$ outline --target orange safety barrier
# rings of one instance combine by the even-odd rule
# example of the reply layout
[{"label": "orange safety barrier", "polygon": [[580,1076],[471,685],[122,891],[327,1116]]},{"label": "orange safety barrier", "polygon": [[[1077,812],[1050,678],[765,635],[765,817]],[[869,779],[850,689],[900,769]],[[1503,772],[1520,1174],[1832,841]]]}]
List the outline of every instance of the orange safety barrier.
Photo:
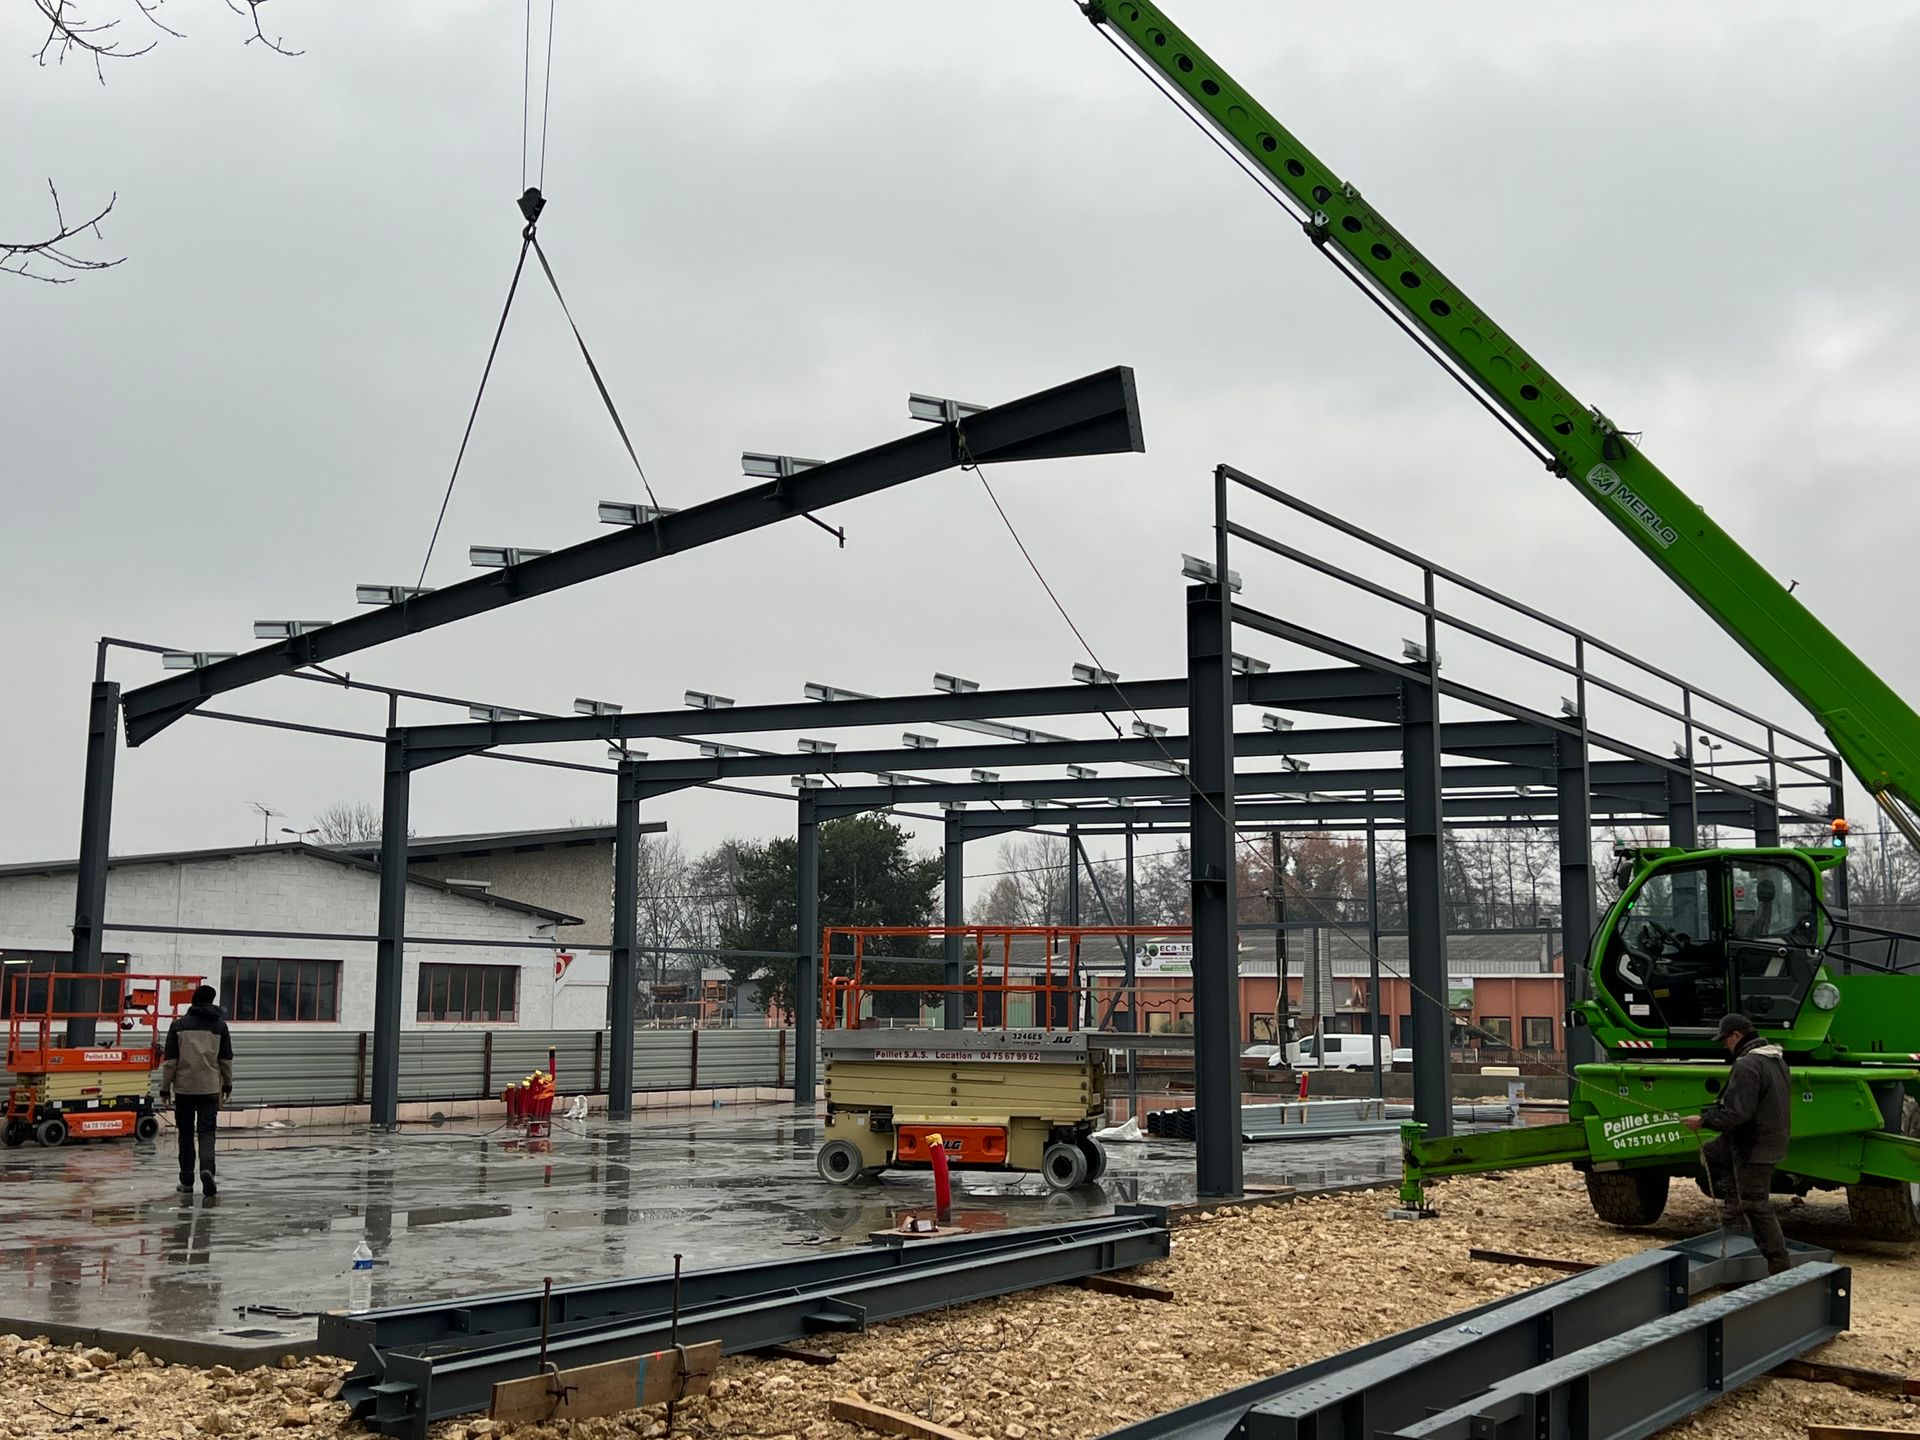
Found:
[{"label": "orange safety barrier", "polygon": [[[974,1000],[976,1030],[984,1030],[989,997],[1000,997],[1003,1022],[1007,997],[1036,996],[1036,1018],[1028,1029],[1078,1028],[1071,1019],[1074,1004],[1089,991],[1080,956],[1082,941],[1095,938],[1150,940],[1186,939],[1191,930],[1184,926],[1041,926],[963,925],[826,927],[821,941],[821,1028],[860,1029],[862,1007],[867,996],[884,993],[969,996]],[[973,975],[959,984],[878,982],[865,979],[866,962],[905,959],[924,964],[940,963],[924,956],[901,957],[874,952],[872,942],[890,940],[944,940],[957,937],[962,941],[961,969]],[[1038,973],[1025,980],[1014,973],[1016,938],[1038,938],[1041,955],[1021,965],[1038,963]],[[1069,1017],[1065,1024],[1055,1025],[1056,998],[1066,1001]],[[990,947],[997,961],[998,977],[990,976]]]}]

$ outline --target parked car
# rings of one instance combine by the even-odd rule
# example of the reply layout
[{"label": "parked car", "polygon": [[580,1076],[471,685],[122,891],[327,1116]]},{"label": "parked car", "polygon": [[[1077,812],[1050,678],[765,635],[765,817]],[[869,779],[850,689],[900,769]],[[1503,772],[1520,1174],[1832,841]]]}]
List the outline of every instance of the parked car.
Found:
[{"label": "parked car", "polygon": [[[1287,1045],[1284,1063],[1296,1069],[1371,1070],[1377,1060],[1383,1068],[1390,1068],[1402,1053],[1394,1050],[1388,1037],[1351,1034],[1324,1034],[1310,1036]],[[1403,1052],[1410,1063],[1411,1050]]]}]

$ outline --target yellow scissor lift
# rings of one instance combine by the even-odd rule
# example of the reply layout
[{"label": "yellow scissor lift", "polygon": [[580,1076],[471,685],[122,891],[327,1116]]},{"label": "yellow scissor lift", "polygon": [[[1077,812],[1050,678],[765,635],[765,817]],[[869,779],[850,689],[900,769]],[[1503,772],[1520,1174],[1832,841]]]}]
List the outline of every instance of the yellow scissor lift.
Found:
[{"label": "yellow scissor lift", "polygon": [[[1106,1157],[1092,1134],[1106,1123],[1105,1079],[1109,1049],[1135,1037],[1073,1027],[1070,1016],[1088,995],[1079,956],[1080,941],[1090,936],[1162,939],[1187,933],[1163,927],[967,927],[859,927],[827,929],[822,946],[822,1056],[828,1119],[816,1166],[824,1179],[841,1185],[897,1167],[931,1167],[929,1140],[936,1135],[953,1167],[1039,1173],[1052,1189],[1069,1190],[1099,1179]],[[961,986],[875,983],[864,976],[876,942],[927,941],[956,935],[969,944],[972,981]],[[906,993],[927,999],[957,992],[973,999],[972,1029],[877,1028],[868,1012],[874,994]],[[1037,972],[1023,978],[1013,957],[1018,937],[1035,937],[1040,953]],[[1008,1026],[1003,1021],[1024,1009],[1038,1024]],[[990,940],[997,951],[999,977],[988,979]],[[1066,954],[1056,969],[1055,951],[1064,944]],[[1004,1023],[989,1027],[991,1013]]]}]

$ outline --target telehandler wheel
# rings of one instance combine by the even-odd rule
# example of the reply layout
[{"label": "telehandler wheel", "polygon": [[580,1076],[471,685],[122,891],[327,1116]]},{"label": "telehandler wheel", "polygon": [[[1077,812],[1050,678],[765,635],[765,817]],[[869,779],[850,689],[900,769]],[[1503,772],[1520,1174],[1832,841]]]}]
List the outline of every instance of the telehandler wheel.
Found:
[{"label": "telehandler wheel", "polygon": [[41,1146],[49,1148],[57,1147],[64,1143],[68,1135],[68,1124],[62,1119],[54,1116],[39,1123],[34,1132],[35,1138]]},{"label": "telehandler wheel", "polygon": [[1107,1167],[1107,1157],[1103,1147],[1090,1136],[1083,1135],[1076,1138],[1076,1143],[1085,1155],[1088,1162],[1088,1181],[1098,1181],[1105,1174]]},{"label": "telehandler wheel", "polygon": [[1087,1155],[1078,1144],[1071,1142],[1055,1142],[1047,1147],[1042,1156],[1041,1173],[1049,1188],[1056,1191],[1070,1191],[1089,1181],[1089,1164]]},{"label": "telehandler wheel", "polygon": [[1666,1207],[1670,1177],[1661,1170],[1638,1169],[1606,1172],[1587,1171],[1585,1178],[1587,1191],[1594,1212],[1603,1222],[1622,1227],[1648,1226],[1658,1220]]},{"label": "telehandler wheel", "polygon": [[[1853,1229],[1863,1238],[1890,1241],[1911,1241],[1920,1238],[1920,1184],[1881,1179],[1866,1179],[1847,1188],[1848,1203]],[[1901,1132],[1909,1138],[1920,1139],[1920,1104],[1910,1095],[1903,1098]]]},{"label": "telehandler wheel", "polygon": [[863,1158],[859,1147],[846,1139],[835,1139],[821,1146],[816,1158],[816,1168],[821,1177],[831,1183],[839,1185],[849,1184],[862,1176]]}]

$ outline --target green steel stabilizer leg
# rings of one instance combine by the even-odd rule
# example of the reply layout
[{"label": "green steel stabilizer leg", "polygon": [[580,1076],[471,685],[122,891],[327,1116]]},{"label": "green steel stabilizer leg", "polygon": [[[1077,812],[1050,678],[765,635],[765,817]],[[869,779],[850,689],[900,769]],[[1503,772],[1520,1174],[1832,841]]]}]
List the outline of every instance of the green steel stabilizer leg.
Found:
[{"label": "green steel stabilizer leg", "polygon": [[1581,1122],[1557,1125],[1501,1129],[1473,1135],[1426,1138],[1424,1126],[1413,1122],[1401,1126],[1403,1173],[1400,1199],[1409,1208],[1426,1208],[1425,1188],[1431,1179],[1585,1161],[1590,1158],[1588,1128]]},{"label": "green steel stabilizer leg", "polygon": [[1399,1195],[1402,1208],[1409,1211],[1423,1211],[1427,1209],[1425,1194],[1425,1170],[1419,1157],[1420,1147],[1426,1132],[1426,1125],[1410,1121],[1400,1127],[1402,1151],[1402,1178]]}]

